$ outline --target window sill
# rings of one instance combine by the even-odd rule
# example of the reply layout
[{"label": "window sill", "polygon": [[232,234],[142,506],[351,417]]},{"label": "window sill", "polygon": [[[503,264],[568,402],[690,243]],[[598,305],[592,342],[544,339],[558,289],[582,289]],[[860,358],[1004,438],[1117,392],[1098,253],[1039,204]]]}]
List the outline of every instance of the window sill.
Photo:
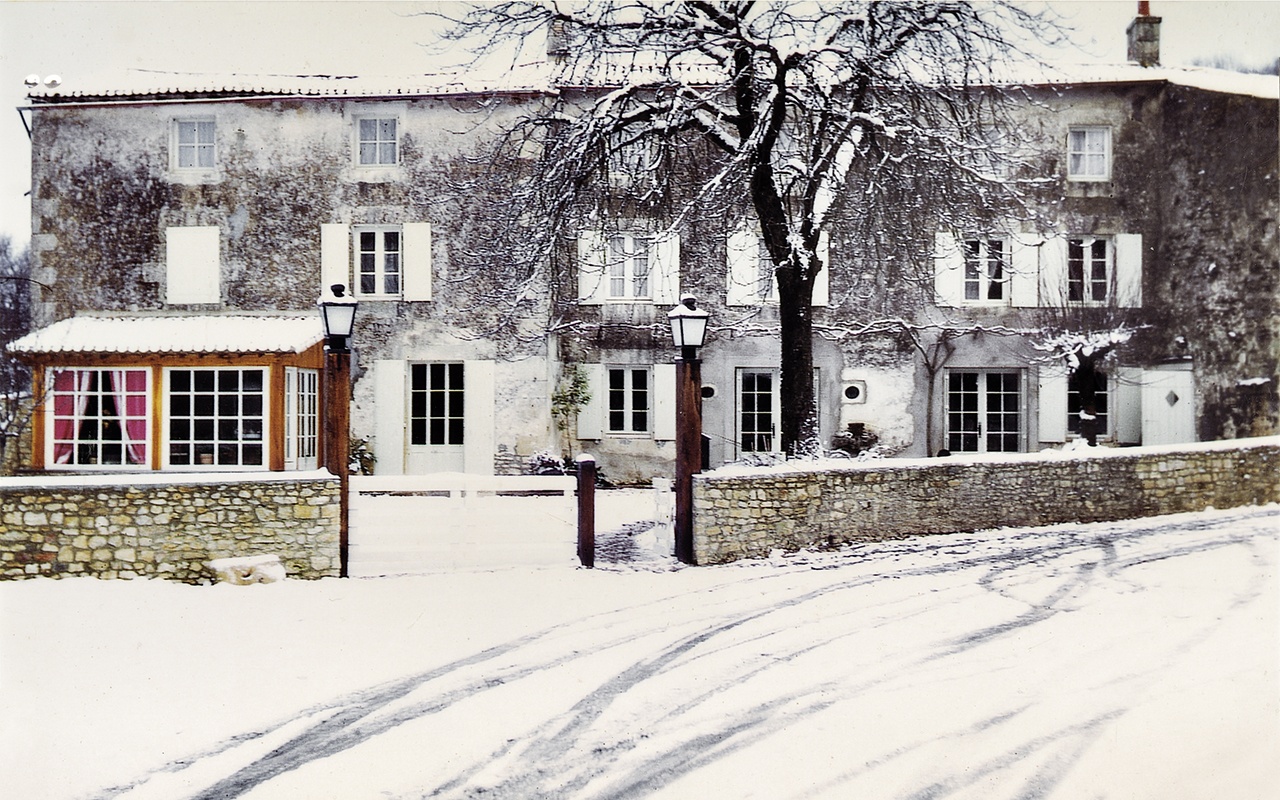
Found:
[{"label": "window sill", "polygon": [[371,166],[353,165],[350,170],[348,176],[352,182],[369,183],[387,183],[399,181],[403,176],[402,168],[398,165],[394,166]]},{"label": "window sill", "polygon": [[181,169],[170,169],[167,174],[168,179],[170,183],[186,185],[202,185],[222,183],[223,177],[219,170]]}]

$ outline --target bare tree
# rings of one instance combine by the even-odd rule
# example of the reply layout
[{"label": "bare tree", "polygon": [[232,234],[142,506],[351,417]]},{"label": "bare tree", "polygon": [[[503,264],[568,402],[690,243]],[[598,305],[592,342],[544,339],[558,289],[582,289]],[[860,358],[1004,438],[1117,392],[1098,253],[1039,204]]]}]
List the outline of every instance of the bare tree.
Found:
[{"label": "bare tree", "polygon": [[21,435],[31,410],[29,390],[30,374],[28,368],[8,355],[7,344],[30,331],[30,287],[28,250],[15,251],[9,237],[0,235],[0,470],[7,462],[5,457],[11,444]]},{"label": "bare tree", "polygon": [[[877,232],[862,259],[871,262],[892,253],[928,272],[921,221],[962,229],[1008,217],[1009,209],[1023,207],[1025,187],[1002,162],[1008,150],[992,144],[1008,127],[995,70],[1019,50],[1015,37],[1056,35],[1050,24],[1014,5],[982,2],[891,2],[791,3],[616,0],[590,3],[506,2],[480,6],[456,22],[446,37],[491,54],[547,36],[560,91],[522,127],[539,135],[535,179],[520,184],[521,217],[536,213],[541,222],[526,229],[540,241],[523,252],[551,257],[554,233],[591,214],[600,215],[601,182],[622,171],[648,188],[623,213],[644,213],[665,202],[671,228],[716,200],[750,210],[777,278],[782,356],[782,448],[793,454],[818,445],[812,380],[813,288],[824,265],[819,244],[838,218]],[[509,152],[529,151],[528,139],[512,136]]]}]

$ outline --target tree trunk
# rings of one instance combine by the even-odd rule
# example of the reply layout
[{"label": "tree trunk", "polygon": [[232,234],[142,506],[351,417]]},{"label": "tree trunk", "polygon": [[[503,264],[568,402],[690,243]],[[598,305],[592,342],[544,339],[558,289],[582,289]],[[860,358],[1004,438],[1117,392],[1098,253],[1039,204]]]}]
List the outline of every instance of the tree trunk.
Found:
[{"label": "tree trunk", "polygon": [[788,267],[779,273],[779,303],[781,350],[781,378],[780,395],[781,449],[789,455],[808,453],[820,446],[817,413],[814,396],[812,334],[812,281],[803,281]]}]

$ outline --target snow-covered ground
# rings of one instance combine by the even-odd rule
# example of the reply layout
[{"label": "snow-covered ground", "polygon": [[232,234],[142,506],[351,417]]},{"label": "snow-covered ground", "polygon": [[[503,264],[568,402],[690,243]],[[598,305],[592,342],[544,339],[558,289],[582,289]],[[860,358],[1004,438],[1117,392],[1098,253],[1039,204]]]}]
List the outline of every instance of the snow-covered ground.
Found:
[{"label": "snow-covered ground", "polygon": [[770,798],[1273,798],[1280,783],[1277,662],[1280,655],[1279,508],[1272,506],[1121,522],[937,536],[706,568],[681,568],[658,558],[588,570],[567,566],[442,573],[415,577],[199,587],[154,581],[38,580],[0,584],[1,794],[14,798],[276,798]]}]

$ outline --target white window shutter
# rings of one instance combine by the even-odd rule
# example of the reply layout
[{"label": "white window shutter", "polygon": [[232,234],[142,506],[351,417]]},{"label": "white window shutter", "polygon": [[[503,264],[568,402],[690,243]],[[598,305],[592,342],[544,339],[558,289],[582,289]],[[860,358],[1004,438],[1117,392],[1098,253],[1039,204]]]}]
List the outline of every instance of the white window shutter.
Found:
[{"label": "white window shutter", "polygon": [[1038,303],[1038,255],[1041,248],[1010,238],[1009,243],[1011,251],[1008,267],[1009,271],[1008,281],[1011,305],[1015,307],[1036,307]]},{"label": "white window shutter", "polygon": [[406,223],[402,228],[403,236],[403,300],[408,301],[432,301],[432,251],[431,224],[426,222]]},{"label": "white window shutter", "polygon": [[939,306],[960,306],[964,294],[963,288],[964,265],[963,253],[958,239],[948,231],[938,231],[935,235],[935,287],[936,301]]},{"label": "white window shutter", "polygon": [[1122,367],[1115,370],[1116,376],[1112,385],[1111,404],[1116,440],[1122,444],[1137,444],[1141,442],[1142,428],[1142,369],[1134,367]]},{"label": "white window shutter", "polygon": [[495,362],[490,360],[466,360],[464,364],[464,471],[473,474],[493,475],[494,470],[495,430]]},{"label": "white window shutter", "polygon": [[1044,442],[1065,442],[1067,433],[1067,405],[1068,375],[1065,367],[1057,365],[1041,365],[1039,369],[1039,413],[1038,417],[1039,431],[1039,441]]},{"label": "white window shutter", "polygon": [[762,292],[760,284],[760,261],[759,238],[755,231],[745,225],[739,227],[727,236],[727,279],[726,306],[741,306],[760,305]]},{"label": "white window shutter", "polygon": [[817,248],[817,255],[822,264],[822,268],[815,278],[813,287],[811,305],[823,307],[827,306],[829,301],[830,271],[831,267],[830,250],[830,238],[827,232],[821,232],[819,237]]},{"label": "white window shutter", "polygon": [[220,234],[218,226],[192,226],[188,227],[167,227],[166,232],[166,304],[215,304],[221,302]]},{"label": "white window shutter", "polygon": [[373,447],[376,460],[375,470],[378,475],[404,475],[405,462],[406,394],[406,379],[407,369],[404,360],[376,360],[374,367],[374,440]]},{"label": "white window shutter", "polygon": [[652,251],[651,274],[653,298],[654,305],[676,305],[680,300],[680,273],[679,269],[680,243],[679,236],[673,234],[668,237],[651,243]]},{"label": "white window shutter", "polygon": [[1142,273],[1143,251],[1141,234],[1121,234],[1114,237],[1116,278],[1116,297],[1118,306],[1136,308],[1142,306]]},{"label": "white window shutter", "polygon": [[605,269],[605,239],[601,231],[582,231],[578,238],[578,261],[579,303],[586,305],[601,305],[607,296],[608,280]]},{"label": "white window shutter", "polygon": [[341,224],[321,224],[321,249],[320,294],[324,293],[332,285],[341,284],[351,290],[350,281],[350,235],[348,226]]},{"label": "white window shutter", "polygon": [[653,428],[655,440],[674,440],[676,436],[676,414],[675,407],[676,385],[676,364],[654,364],[653,369]]},{"label": "white window shutter", "polygon": [[1044,307],[1061,308],[1067,306],[1067,240],[1062,237],[1051,237],[1039,248],[1040,282],[1040,306]]},{"label": "white window shutter", "polygon": [[587,378],[590,400],[577,412],[577,438],[585,440],[598,440],[602,438],[604,423],[604,411],[607,402],[606,391],[605,368],[603,364],[582,364],[581,366]]}]

